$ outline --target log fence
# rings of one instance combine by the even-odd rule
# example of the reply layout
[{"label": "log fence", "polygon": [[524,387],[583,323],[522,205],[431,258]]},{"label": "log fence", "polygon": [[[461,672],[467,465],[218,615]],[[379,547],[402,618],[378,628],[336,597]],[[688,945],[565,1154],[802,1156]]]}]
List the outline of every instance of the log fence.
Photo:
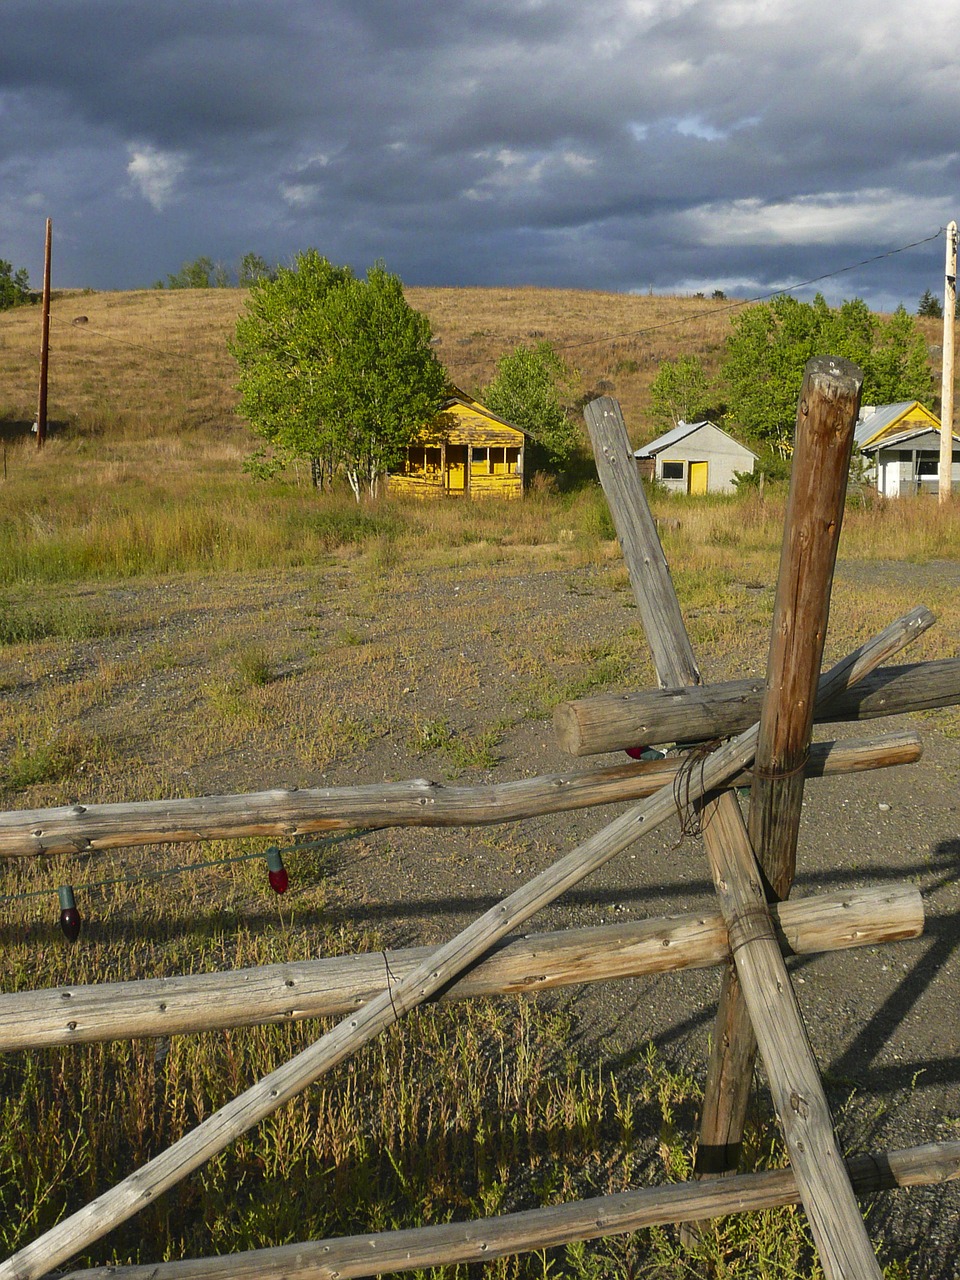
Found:
[{"label": "log fence", "polygon": [[[913,762],[921,756],[918,736],[902,732],[854,742],[809,745],[813,719],[856,719],[960,702],[960,662],[881,667],[934,622],[926,608],[911,611],[824,674],[819,673],[860,375],[843,361],[808,365],[798,417],[798,451],[787,514],[767,681],[704,687],[616,403],[605,397],[588,405],[585,415],[661,687],[652,693],[581,700],[557,712],[558,737],[573,755],[638,745],[728,739],[669,759],[473,788],[443,788],[422,779],[379,787],[329,788],[130,804],[73,806],[0,815],[0,857],[38,857],[150,843],[244,836],[294,837],[313,832],[380,827],[482,824],[629,800],[632,806],[439,947],[369,955],[174,978],[0,995],[0,1050],[169,1034],[325,1015],[343,1019],[302,1052],[227,1103],[178,1142],[0,1264],[0,1280],[32,1280],[60,1267],[424,1001],[520,992],[689,967],[724,966],[717,1055],[711,1060],[697,1180],[479,1221],[331,1241],[310,1241],[246,1254],[71,1273],[129,1280],[195,1280],[227,1276],[358,1276],[493,1257],[670,1222],[684,1223],[773,1204],[802,1202],[827,1277],[880,1276],[855,1196],[874,1189],[960,1178],[960,1143],[943,1143],[843,1161],[783,956],[914,938],[922,929],[923,909],[915,887],[893,885],[785,901],[793,875],[797,828],[805,778]],[[673,815],[681,808],[685,820],[700,822],[718,901],[713,913],[518,937],[529,917]],[[756,1035],[791,1159],[790,1170],[760,1174],[735,1173],[744,1093]],[[735,786],[751,788],[749,827],[743,820]]]}]

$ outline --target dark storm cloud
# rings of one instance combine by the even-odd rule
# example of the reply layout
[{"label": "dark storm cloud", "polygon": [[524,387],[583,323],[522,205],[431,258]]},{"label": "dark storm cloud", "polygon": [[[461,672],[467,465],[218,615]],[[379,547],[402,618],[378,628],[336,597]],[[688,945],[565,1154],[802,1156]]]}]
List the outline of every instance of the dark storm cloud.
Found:
[{"label": "dark storm cloud", "polygon": [[[6,0],[0,11],[0,254],[37,273],[43,215],[54,217],[62,282],[121,287],[147,283],[201,254],[232,263],[250,249],[279,261],[310,245],[361,269],[378,256],[412,283],[533,283],[612,288],[761,290],[812,277],[930,234],[956,212],[958,71],[951,17],[935,0],[850,0],[843,6],[822,0],[519,0],[409,0],[278,0],[156,0],[148,6],[121,0]],[[943,246],[842,277],[825,291],[891,305],[938,286]]]}]

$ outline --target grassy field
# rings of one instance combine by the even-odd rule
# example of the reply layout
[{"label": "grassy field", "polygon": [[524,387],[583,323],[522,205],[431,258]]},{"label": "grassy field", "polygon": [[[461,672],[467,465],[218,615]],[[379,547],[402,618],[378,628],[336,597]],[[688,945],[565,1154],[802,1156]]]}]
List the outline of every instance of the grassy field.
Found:
[{"label": "grassy field", "polygon": [[[0,801],[5,809],[178,794],[189,784],[210,790],[354,780],[373,768],[409,777],[424,756],[455,777],[483,777],[509,744],[566,696],[651,682],[652,672],[620,602],[629,596],[604,501],[595,482],[560,494],[541,487],[519,504],[356,503],[338,495],[319,498],[302,476],[264,485],[242,472],[251,437],[234,415],[233,370],[224,345],[243,299],[237,290],[61,296],[53,307],[49,444],[38,454],[27,432],[36,395],[36,309],[0,314],[0,697]],[[573,1055],[574,1027],[548,1003],[492,1002],[417,1015],[91,1251],[90,1261],[153,1260],[492,1213],[687,1175],[698,1081],[641,1047],[613,1071],[600,1048]],[[171,862],[170,850],[148,848],[135,859],[58,859],[3,868],[5,990],[151,976],[382,947],[393,937],[332,923],[325,852],[302,853],[304,884],[293,902],[264,901],[262,865],[237,843],[176,849],[180,864],[222,859],[224,865],[143,879]],[[6,1056],[0,1139],[0,1240],[8,1253],[119,1179],[318,1033],[314,1024]],[[720,302],[521,290],[410,290],[413,303],[430,313],[451,377],[472,391],[516,342],[544,337],[569,350],[585,391],[617,395],[637,441],[652,435],[646,393],[660,359],[692,350],[715,362],[731,315]],[[754,668],[765,647],[783,511],[782,496],[654,502],[679,523],[663,535],[693,639],[711,680]],[[716,1225],[697,1256],[684,1255],[668,1230],[488,1266],[496,1276],[816,1276],[802,1214],[784,1211]],[[840,553],[847,562],[960,558],[960,515],[922,500],[849,508]],[[887,623],[902,606],[896,590],[858,588],[855,578],[837,588],[828,647],[835,656]],[[96,921],[70,949],[55,931],[51,885],[116,877],[119,883],[95,892]],[[428,573],[449,589],[445,609],[412,616],[409,654],[383,626],[403,586]],[[569,611],[537,617],[496,592],[504,573],[556,574]],[[951,595],[920,656],[952,656],[960,609]],[[782,1159],[769,1117],[757,1115],[749,1140],[760,1164]],[[435,690],[465,689],[463,724]],[[507,671],[510,699],[483,695]],[[410,687],[428,688],[415,714],[408,711]]]}]

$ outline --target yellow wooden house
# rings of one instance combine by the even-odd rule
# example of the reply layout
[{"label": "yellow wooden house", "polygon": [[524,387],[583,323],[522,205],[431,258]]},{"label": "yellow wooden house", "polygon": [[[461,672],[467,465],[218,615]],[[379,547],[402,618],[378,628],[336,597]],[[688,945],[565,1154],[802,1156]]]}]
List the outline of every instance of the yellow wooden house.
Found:
[{"label": "yellow wooden house", "polygon": [[427,497],[435,496],[520,498],[524,489],[524,457],[527,433],[500,418],[477,401],[453,387],[450,395],[435,418],[422,429],[408,448],[402,469],[389,475],[389,491]]}]

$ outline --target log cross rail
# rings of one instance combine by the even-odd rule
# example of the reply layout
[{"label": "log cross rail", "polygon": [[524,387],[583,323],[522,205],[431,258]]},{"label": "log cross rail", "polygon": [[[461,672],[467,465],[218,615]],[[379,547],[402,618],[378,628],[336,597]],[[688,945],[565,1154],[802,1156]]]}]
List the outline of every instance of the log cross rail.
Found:
[{"label": "log cross rail", "polygon": [[[405,782],[334,788],[280,789],[256,793],[92,805],[73,805],[0,813],[0,857],[88,853],[147,844],[252,837],[291,839],[317,833],[391,827],[442,827],[504,823],[527,817],[643,798],[672,783],[682,763],[675,758],[652,762],[626,763],[583,772],[549,775],[476,787],[453,787],[419,778]],[[815,777],[882,768],[917,761],[923,748],[915,732],[895,732],[871,738],[814,744],[807,765],[807,776]],[[750,785],[753,776],[748,769],[732,779],[732,785]]]},{"label": "log cross rail", "polygon": [[[678,741],[708,741],[737,734],[759,719],[764,687],[763,680],[741,679],[707,685],[646,690],[623,694],[601,694],[560,704],[554,711],[554,726],[560,748],[574,756],[585,756],[618,750],[628,746],[651,746]],[[815,717],[818,722],[858,721],[905,714],[960,704],[960,659],[954,658],[912,664],[884,666],[833,701]]]}]

